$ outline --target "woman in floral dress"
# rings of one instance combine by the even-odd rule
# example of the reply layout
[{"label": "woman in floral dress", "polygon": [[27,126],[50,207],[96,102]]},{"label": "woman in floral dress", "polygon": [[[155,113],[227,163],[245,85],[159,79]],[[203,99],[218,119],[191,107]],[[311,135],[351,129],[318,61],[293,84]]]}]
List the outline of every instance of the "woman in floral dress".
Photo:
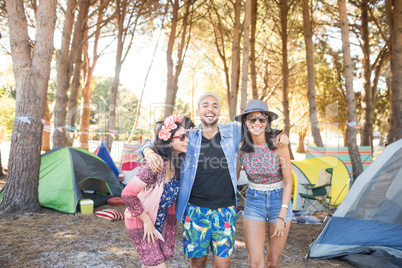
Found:
[{"label": "woman in floral dress", "polygon": [[132,241],[136,249],[143,267],[166,267],[165,261],[174,256],[174,249],[176,229],[176,218],[175,203],[180,188],[179,183],[180,166],[183,155],[187,150],[188,141],[185,130],[179,117],[173,115],[166,118],[163,125],[158,129],[154,144],[153,151],[161,156],[164,161],[164,167],[162,171],[154,173],[145,161],[137,174],[128,184],[124,189],[121,196],[125,203],[127,208],[125,214],[125,224]]},{"label": "woman in floral dress", "polygon": [[[236,116],[236,120],[242,123],[242,129],[244,136],[244,140],[239,145],[237,172],[239,178],[241,166],[244,168],[250,182],[246,197],[244,213],[244,233],[246,248],[249,258],[249,267],[277,267],[286,243],[292,217],[291,202],[292,181],[290,155],[287,147],[280,148],[276,148],[273,139],[275,135],[270,127],[270,122],[276,119],[278,115],[268,110],[268,106],[265,102],[258,100],[250,100],[244,113]],[[264,249],[266,236],[268,240],[268,247],[264,266]],[[268,231],[266,227],[268,221]]]}]

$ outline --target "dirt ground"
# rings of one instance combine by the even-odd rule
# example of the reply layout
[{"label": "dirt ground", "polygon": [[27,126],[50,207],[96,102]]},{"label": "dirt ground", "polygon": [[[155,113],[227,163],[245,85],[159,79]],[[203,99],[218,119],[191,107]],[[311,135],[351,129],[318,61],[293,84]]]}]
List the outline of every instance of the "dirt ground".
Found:
[{"label": "dirt ground", "polygon": [[[99,268],[120,267],[141,267],[138,256],[126,231],[123,221],[111,221],[99,218],[94,215],[69,215],[56,212],[42,207],[39,211],[32,213],[0,214],[0,267],[95,267]],[[301,225],[293,222],[285,249],[279,267],[353,267],[338,259],[321,260],[309,259],[303,259],[308,251],[308,246],[315,237],[321,225]],[[242,225],[243,217],[239,215],[236,224],[236,240],[235,249],[230,262],[232,267],[248,267],[248,258],[245,248]],[[178,223],[175,252],[176,256],[167,262],[167,267],[189,267],[189,261],[183,253],[182,232],[182,226]],[[125,206],[114,207],[106,205],[95,208],[95,212],[107,208],[113,208],[123,213]],[[5,183],[4,175],[0,180],[0,190]],[[212,258],[208,257],[208,267],[212,267]]]}]

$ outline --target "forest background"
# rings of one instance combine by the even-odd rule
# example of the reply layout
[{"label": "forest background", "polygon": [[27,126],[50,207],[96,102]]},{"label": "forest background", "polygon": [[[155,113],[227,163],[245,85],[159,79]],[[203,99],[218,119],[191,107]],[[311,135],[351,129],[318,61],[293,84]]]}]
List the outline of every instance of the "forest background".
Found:
[{"label": "forest background", "polygon": [[1,64],[0,73],[0,142],[11,141],[7,180],[0,210],[9,211],[38,209],[37,189],[41,152],[67,145],[88,149],[91,140],[105,139],[111,151],[115,140],[133,141],[141,137],[151,137],[154,122],[174,112],[199,122],[195,114],[197,97],[206,91],[214,91],[221,97],[222,123],[230,123],[236,114],[244,110],[248,100],[255,99],[266,101],[271,109],[281,115],[273,127],[284,129],[287,135],[298,139],[297,152],[304,152],[305,137],[311,137],[310,143],[319,146],[327,145],[330,136],[337,136],[337,145],[349,147],[355,178],[362,172],[358,146],[373,146],[373,140],[377,138],[388,143],[402,138],[401,126],[402,88],[402,1],[392,0],[241,0],[171,0],[163,1],[141,0],[136,1],[120,0],[25,0],[0,1]]}]

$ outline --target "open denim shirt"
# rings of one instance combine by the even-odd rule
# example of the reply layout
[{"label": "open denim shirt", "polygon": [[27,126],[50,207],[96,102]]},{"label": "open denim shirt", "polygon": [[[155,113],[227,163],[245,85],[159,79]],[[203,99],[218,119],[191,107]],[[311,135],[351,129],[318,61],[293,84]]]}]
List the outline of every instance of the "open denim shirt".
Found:
[{"label": "open denim shirt", "polygon": [[[197,170],[202,138],[202,130],[200,124],[197,129],[189,132],[189,141],[186,154],[181,166],[180,177],[180,190],[177,202],[176,209],[177,212],[176,217],[182,223],[184,212],[188,203],[194,182]],[[236,196],[237,180],[236,171],[238,148],[238,144],[242,139],[242,135],[240,126],[234,124],[226,125],[222,125],[218,124],[219,132],[221,136],[221,147],[227,159],[228,167],[234,191],[234,196]],[[139,149],[139,154],[143,156],[142,152],[144,148],[152,146],[152,142],[147,142]],[[236,200],[233,201],[236,205]]]}]

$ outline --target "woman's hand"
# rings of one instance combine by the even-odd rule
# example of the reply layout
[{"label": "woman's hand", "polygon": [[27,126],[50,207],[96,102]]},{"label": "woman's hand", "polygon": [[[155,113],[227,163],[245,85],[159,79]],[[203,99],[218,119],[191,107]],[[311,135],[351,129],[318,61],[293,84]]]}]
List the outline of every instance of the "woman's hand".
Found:
[{"label": "woman's hand", "polygon": [[286,227],[286,223],[279,218],[277,218],[275,222],[275,230],[272,236],[271,235],[271,239],[273,237],[283,237],[285,228]]},{"label": "woman's hand", "polygon": [[[148,155],[147,154],[146,160],[148,164],[152,171],[156,173],[161,171],[163,168],[163,161],[162,157],[154,152],[153,152]],[[149,150],[151,150],[150,148]]]},{"label": "woman's hand", "polygon": [[143,240],[145,240],[149,243],[150,243],[152,239],[152,243],[155,243],[155,240],[158,239],[157,236],[156,230],[154,225],[152,221],[147,221],[149,222],[144,222],[144,233]]},{"label": "woman's hand", "polygon": [[289,145],[289,139],[287,135],[283,132],[279,133],[276,137],[275,142],[277,144],[275,144],[277,148],[281,148],[286,147]]}]

